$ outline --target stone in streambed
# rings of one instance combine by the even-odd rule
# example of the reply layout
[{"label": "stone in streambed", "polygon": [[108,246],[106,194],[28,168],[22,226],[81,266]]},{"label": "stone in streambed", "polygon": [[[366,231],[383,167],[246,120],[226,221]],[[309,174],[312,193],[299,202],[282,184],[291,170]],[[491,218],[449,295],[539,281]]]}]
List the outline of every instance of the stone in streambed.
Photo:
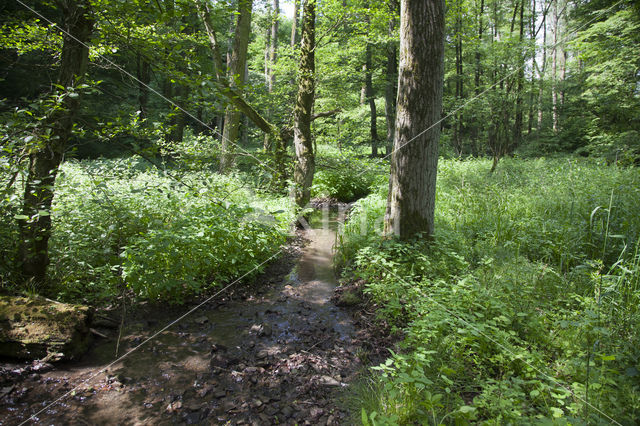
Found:
[{"label": "stone in streambed", "polygon": [[0,356],[29,360],[45,358],[49,360],[57,360],[77,358],[87,350],[90,340],[90,325],[92,314],[91,308],[85,306],[67,304],[54,301],[41,297],[24,297],[0,296]]}]

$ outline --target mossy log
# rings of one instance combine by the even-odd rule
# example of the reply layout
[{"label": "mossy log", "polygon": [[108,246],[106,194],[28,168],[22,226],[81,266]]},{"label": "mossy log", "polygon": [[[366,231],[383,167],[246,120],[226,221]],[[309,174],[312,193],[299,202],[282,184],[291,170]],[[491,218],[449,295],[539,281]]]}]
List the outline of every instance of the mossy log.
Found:
[{"label": "mossy log", "polygon": [[41,297],[24,297],[0,296],[0,356],[27,360],[42,359],[53,361],[76,358],[87,350],[90,340],[90,324],[92,313],[91,309],[87,306],[66,304],[54,301]]}]

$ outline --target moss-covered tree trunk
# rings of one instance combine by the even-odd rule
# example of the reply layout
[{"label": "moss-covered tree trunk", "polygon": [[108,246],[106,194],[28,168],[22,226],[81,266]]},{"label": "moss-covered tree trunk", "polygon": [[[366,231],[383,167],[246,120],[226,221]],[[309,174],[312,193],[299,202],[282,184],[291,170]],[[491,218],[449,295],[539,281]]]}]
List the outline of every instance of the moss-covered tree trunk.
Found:
[{"label": "moss-covered tree trunk", "polygon": [[311,134],[312,109],[314,104],[315,84],[315,0],[305,0],[303,8],[303,22],[297,98],[294,113],[294,144],[296,155],[296,161],[294,170],[295,196],[296,205],[304,208],[310,200],[310,190],[315,169],[315,159]]},{"label": "moss-covered tree trunk", "polygon": [[37,149],[30,153],[28,175],[26,181],[22,213],[27,219],[20,219],[22,270],[25,278],[39,284],[45,283],[46,271],[49,262],[48,243],[51,232],[51,210],[56,176],[72,133],[75,117],[79,107],[79,93],[73,90],[80,83],[86,71],[88,60],[88,49],[85,44],[89,41],[93,25],[88,1],[75,1],[69,0],[60,2],[64,19],[63,45],[61,55],[61,61],[57,84],[65,88],[60,90],[63,101],[46,120],[39,132],[41,137]]},{"label": "moss-covered tree trunk", "polygon": [[437,123],[441,115],[444,71],[445,4],[444,0],[401,0],[400,65],[396,120],[396,133],[394,149],[391,161],[390,187],[384,231],[396,234],[402,238],[410,238],[419,233],[433,234],[434,222],[438,145],[441,127]]}]

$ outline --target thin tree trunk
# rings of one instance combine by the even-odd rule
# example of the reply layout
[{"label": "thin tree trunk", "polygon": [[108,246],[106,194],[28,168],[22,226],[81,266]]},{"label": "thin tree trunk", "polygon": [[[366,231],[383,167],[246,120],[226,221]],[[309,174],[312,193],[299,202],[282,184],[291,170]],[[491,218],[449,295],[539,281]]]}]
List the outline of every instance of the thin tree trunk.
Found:
[{"label": "thin tree trunk", "polygon": [[544,81],[545,77],[547,58],[547,45],[546,47],[547,38],[546,13],[544,14],[542,19],[543,41],[542,46],[543,52],[541,67],[539,70],[539,77],[538,100],[537,130],[538,137],[542,128],[543,118]]},{"label": "thin tree trunk", "polygon": [[434,231],[435,197],[440,125],[435,125],[441,116],[444,73],[445,6],[444,0],[401,0],[400,66],[396,121],[396,137],[391,161],[390,188],[385,221],[386,234],[394,233],[402,238],[412,238],[421,232],[431,236]]},{"label": "thin tree trunk", "polygon": [[[57,109],[45,120],[45,124],[40,131],[42,138],[42,146],[30,155],[23,203],[22,214],[30,219],[20,219],[22,270],[25,278],[43,286],[46,278],[46,270],[49,263],[48,244],[51,233],[51,208],[56,177],[71,135],[75,118],[80,105],[78,96],[67,96],[62,100],[62,108]],[[93,26],[89,2],[65,0],[60,2],[64,20],[63,42],[60,68],[57,84],[65,88],[76,87],[82,80],[87,68],[88,60],[88,48],[84,45],[89,42]]]},{"label": "thin tree trunk", "polygon": [[536,56],[537,58],[536,30],[535,32],[537,11],[536,10],[536,0],[532,0],[531,6],[532,14],[530,21],[530,39],[533,47],[532,58],[532,63],[531,78],[530,82],[531,86],[529,92],[529,99],[528,122],[527,135],[530,135],[532,132],[534,116],[534,105],[535,97],[534,93],[535,85],[535,73],[538,66]]},{"label": "thin tree trunk", "polygon": [[372,77],[372,58],[371,45],[367,40],[365,50],[365,96],[370,108],[370,133],[372,157],[377,157],[378,153],[377,115],[377,111],[375,101],[375,95],[373,90]]},{"label": "thin tree trunk", "polygon": [[291,37],[291,46],[292,50],[294,49],[297,42],[297,31],[299,16],[300,0],[294,0],[294,10],[292,22]]},{"label": "thin tree trunk", "polygon": [[[478,15],[478,46],[475,53],[475,70],[474,87],[476,98],[481,94],[481,79],[482,75],[481,56],[480,45],[481,47],[483,42],[484,20],[484,7],[485,5],[484,0],[481,0]],[[472,141],[472,153],[475,157],[479,155],[478,146],[478,140],[483,128],[482,120],[475,116],[474,121]]]},{"label": "thin tree trunk", "polygon": [[148,87],[151,79],[151,68],[149,63],[142,57],[138,53],[137,58],[137,68],[138,90],[138,101],[140,114],[140,118],[144,119],[147,118],[148,114],[147,108],[149,96],[149,91]]},{"label": "thin tree trunk", "polygon": [[[393,148],[395,129],[396,101],[398,76],[397,68],[398,66],[397,59],[397,47],[395,41],[391,40],[387,44],[386,49],[387,53],[386,70],[385,105],[385,112],[387,129],[386,146],[386,155],[389,156]],[[391,12],[394,16],[389,20],[388,27],[389,36],[392,36],[395,28],[395,11],[391,5]]]},{"label": "thin tree trunk", "polygon": [[[271,27],[268,39],[269,52],[267,65],[265,65],[267,89],[270,96],[273,92],[275,81],[275,73],[273,68],[277,60],[277,48],[278,42],[277,38],[279,22],[279,0],[273,0],[273,7],[271,23]],[[264,135],[263,148],[266,153],[271,149],[271,142],[269,133]],[[270,105],[266,112],[267,116],[271,119],[271,107]]]},{"label": "thin tree trunk", "polygon": [[[253,0],[239,0],[238,7],[238,18],[235,33],[233,49],[229,66],[230,87],[235,89],[242,88],[244,82],[248,43],[250,34],[252,5]],[[227,172],[233,161],[233,145],[237,142],[238,138],[240,118],[241,114],[235,105],[229,104],[226,109],[225,115],[223,135],[221,146],[221,150],[220,169],[222,173]]]},{"label": "thin tree trunk", "polygon": [[554,1],[553,18],[553,38],[552,61],[552,84],[551,88],[552,92],[552,129],[555,134],[558,130],[558,111],[557,104],[558,100],[557,87],[557,61],[558,52],[557,54],[558,46],[557,44],[558,40],[559,23],[558,6],[558,1]]},{"label": "thin tree trunk", "polygon": [[520,6],[519,47],[519,70],[517,74],[516,93],[515,116],[513,132],[513,140],[508,152],[512,152],[520,145],[522,137],[523,113],[523,102],[522,95],[524,75],[525,56],[524,45],[524,8],[525,4],[524,0],[521,0]]},{"label": "thin tree trunk", "polygon": [[296,161],[294,170],[295,192],[295,202],[300,207],[306,207],[310,199],[310,190],[315,170],[315,159],[311,134],[311,118],[314,101],[315,87],[315,12],[316,0],[305,0],[303,11],[303,22],[297,99],[294,111],[294,144],[296,155]]},{"label": "thin tree trunk", "polygon": [[[455,58],[456,76],[455,85],[456,107],[464,97],[463,88],[463,80],[464,76],[463,72],[462,53],[462,19],[461,0],[458,0],[457,4],[455,44]],[[455,115],[454,132],[454,147],[458,156],[461,156],[463,152],[463,146],[461,138],[462,128],[462,114],[461,110],[458,110]]]},{"label": "thin tree trunk", "polygon": [[275,75],[273,67],[276,63],[277,59],[278,35],[279,21],[279,15],[280,11],[279,6],[279,0],[273,0],[273,13],[271,25],[270,41],[269,56],[269,68],[268,89],[268,93],[272,93],[274,88],[275,80]]}]

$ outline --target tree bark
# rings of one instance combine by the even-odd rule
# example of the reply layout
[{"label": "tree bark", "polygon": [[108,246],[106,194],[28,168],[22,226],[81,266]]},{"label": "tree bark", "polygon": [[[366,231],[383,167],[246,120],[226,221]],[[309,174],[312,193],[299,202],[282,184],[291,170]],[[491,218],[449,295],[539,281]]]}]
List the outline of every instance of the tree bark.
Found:
[{"label": "tree bark", "polygon": [[365,50],[365,94],[370,110],[370,133],[372,157],[377,157],[378,153],[377,115],[377,111],[375,102],[375,98],[372,81],[372,58],[371,45],[367,40]]},{"label": "tree bark", "polygon": [[520,145],[522,137],[523,113],[523,100],[522,96],[524,77],[525,56],[524,47],[524,13],[525,1],[521,0],[520,7],[520,13],[519,18],[520,22],[519,31],[519,57],[520,61],[518,65],[520,70],[517,73],[516,93],[515,116],[513,134],[513,139],[509,151],[512,152]]},{"label": "tree bark", "polygon": [[[481,80],[482,74],[481,55],[481,51],[480,47],[482,47],[484,27],[484,11],[485,5],[484,0],[480,0],[480,8],[478,12],[478,46],[475,53],[475,67],[474,84],[475,96],[478,97],[481,92]],[[479,155],[478,142],[479,137],[483,130],[483,123],[476,113],[474,116],[474,122],[472,134],[472,153],[475,157]]]},{"label": "tree bark", "polygon": [[149,63],[139,54],[137,56],[137,68],[138,90],[138,99],[140,115],[140,118],[144,119],[147,118],[148,114],[147,108],[149,96],[149,85],[151,78],[151,68]]},{"label": "tree bark", "polygon": [[[247,51],[250,33],[252,5],[253,0],[240,0],[238,4],[238,18],[236,27],[232,53],[229,65],[229,86],[233,89],[241,89],[244,84],[245,70],[247,55]],[[233,159],[233,145],[238,139],[240,118],[241,114],[233,103],[226,107],[222,141],[221,148],[220,171],[224,173],[228,170],[232,163]]]},{"label": "tree bark", "polygon": [[310,199],[310,190],[315,170],[315,158],[313,150],[313,142],[311,136],[311,121],[315,90],[315,10],[316,0],[305,0],[303,8],[303,22],[297,98],[294,113],[294,144],[296,155],[296,161],[294,170],[295,196],[296,204],[300,207],[306,207]]},{"label": "tree bark", "polygon": [[84,45],[89,42],[93,24],[88,1],[77,1],[68,0],[59,2],[64,18],[64,29],[61,62],[57,84],[65,88],[64,99],[61,106],[46,119],[43,127],[40,131],[42,141],[38,149],[30,154],[28,174],[26,181],[22,212],[28,219],[20,219],[22,269],[24,277],[39,285],[45,284],[46,270],[49,262],[48,243],[51,233],[51,207],[54,194],[54,187],[57,173],[72,133],[75,117],[79,108],[79,93],[74,93],[72,88],[77,86],[82,80],[87,68],[88,60],[88,48]]},{"label": "tree bark", "polygon": [[552,129],[555,134],[558,130],[558,111],[557,104],[558,102],[557,85],[558,41],[559,23],[558,0],[554,1],[553,18],[553,38],[552,61],[552,80],[551,84],[552,98]]},{"label": "tree bark", "polygon": [[292,50],[294,49],[297,42],[297,31],[299,16],[300,0],[294,0],[294,10],[292,22],[291,37],[291,41],[290,45]]},{"label": "tree bark", "polygon": [[273,68],[276,63],[277,59],[278,36],[279,20],[279,15],[280,11],[279,6],[279,0],[273,0],[273,14],[271,26],[270,44],[269,55],[269,69],[268,92],[272,94],[275,81],[275,74]]},{"label": "tree bark", "polygon": [[[386,51],[387,54],[386,69],[385,104],[385,112],[387,129],[386,144],[386,155],[389,156],[393,148],[395,129],[396,101],[398,76],[397,49],[396,43],[393,39],[387,42]],[[388,25],[388,33],[391,38],[395,28],[395,9],[390,5],[390,10],[393,15],[390,19]]]},{"label": "tree bark", "polygon": [[435,197],[440,126],[436,124],[441,117],[444,73],[445,6],[444,0],[401,0],[400,61],[399,86],[397,103],[395,148],[391,160],[390,188],[385,223],[386,234],[393,233],[404,239],[413,237],[420,233],[431,235],[434,231]]}]

